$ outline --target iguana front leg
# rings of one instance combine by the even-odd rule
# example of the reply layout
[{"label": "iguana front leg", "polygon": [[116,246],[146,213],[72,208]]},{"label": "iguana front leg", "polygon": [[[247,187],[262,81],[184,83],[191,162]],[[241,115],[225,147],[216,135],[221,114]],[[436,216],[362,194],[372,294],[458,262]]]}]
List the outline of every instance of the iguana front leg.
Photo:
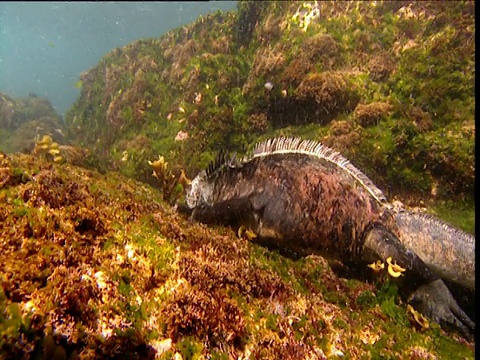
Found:
[{"label": "iguana front leg", "polygon": [[459,306],[448,288],[442,280],[432,273],[425,263],[412,251],[402,244],[398,238],[384,227],[379,225],[369,230],[365,237],[363,256],[363,260],[370,261],[376,258],[385,261],[388,257],[392,257],[400,266],[406,269],[399,285],[408,302],[424,315],[437,322],[443,327],[447,327],[453,328],[459,332],[468,339],[472,339],[475,325]]}]

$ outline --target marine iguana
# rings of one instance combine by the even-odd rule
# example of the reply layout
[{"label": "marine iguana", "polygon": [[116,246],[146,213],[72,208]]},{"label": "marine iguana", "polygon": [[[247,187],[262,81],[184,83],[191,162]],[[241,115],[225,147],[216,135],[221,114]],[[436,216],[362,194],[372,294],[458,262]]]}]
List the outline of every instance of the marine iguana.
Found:
[{"label": "marine iguana", "polygon": [[295,252],[301,255],[318,254],[330,259],[365,264],[379,259],[383,261],[390,257],[405,269],[399,286],[407,300],[418,310],[443,326],[455,328],[471,340],[475,324],[459,306],[444,281],[461,290],[465,290],[469,301],[473,300],[475,289],[475,238],[431,216],[395,209],[370,179],[338,152],[316,141],[280,137],[258,143],[250,156],[239,159],[234,155],[220,154],[208,168],[197,175],[186,192],[186,203],[191,212],[192,218],[207,223],[216,223],[250,227],[255,232],[262,243]]}]

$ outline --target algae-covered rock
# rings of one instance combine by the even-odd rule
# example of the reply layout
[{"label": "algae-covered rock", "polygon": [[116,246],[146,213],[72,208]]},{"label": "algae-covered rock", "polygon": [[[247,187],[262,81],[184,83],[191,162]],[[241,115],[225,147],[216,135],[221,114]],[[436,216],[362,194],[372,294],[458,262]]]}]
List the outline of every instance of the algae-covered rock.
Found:
[{"label": "algae-covered rock", "polygon": [[[158,39],[140,40],[107,54],[96,67],[81,75],[82,95],[66,116],[70,138],[80,145],[89,147],[102,161],[137,179],[150,181],[147,161],[162,153],[169,162],[183,166],[190,176],[212,159],[216,150],[244,151],[260,138],[275,135],[304,135],[322,141],[335,131],[330,128],[341,121],[360,124],[359,139],[341,149],[355,164],[378,181],[391,196],[399,195],[428,201],[454,199],[473,204],[474,164],[474,135],[465,136],[454,145],[443,144],[446,126],[454,137],[461,134],[463,125],[474,123],[474,3],[470,1],[433,3],[429,2],[240,2],[237,11],[202,16],[192,24],[171,31]],[[139,137],[149,139],[140,146],[126,148]],[[432,150],[441,148],[450,154],[444,158]],[[124,151],[129,151],[129,160],[120,163]],[[463,181],[452,183],[446,179],[458,177]],[[460,159],[459,166],[453,167],[452,158]],[[175,141],[179,133],[183,134],[184,141]]]},{"label": "algae-covered rock", "polygon": [[[396,285],[384,277],[374,277],[368,282],[353,279],[346,267],[335,263],[335,273],[325,259],[317,256],[295,259],[288,258],[258,245],[248,229],[239,232],[221,227],[208,228],[178,214],[175,209],[160,200],[161,194],[151,187],[113,172],[105,174],[31,155],[17,154],[1,158],[0,223],[0,359],[32,358],[93,359],[127,358],[132,359],[210,358],[276,358],[280,353],[289,359],[321,358],[340,356],[355,358],[381,357],[474,358],[473,345],[453,334],[446,334],[434,323],[420,325],[398,295]],[[159,159],[150,163],[156,171],[164,171],[167,165]]]}]

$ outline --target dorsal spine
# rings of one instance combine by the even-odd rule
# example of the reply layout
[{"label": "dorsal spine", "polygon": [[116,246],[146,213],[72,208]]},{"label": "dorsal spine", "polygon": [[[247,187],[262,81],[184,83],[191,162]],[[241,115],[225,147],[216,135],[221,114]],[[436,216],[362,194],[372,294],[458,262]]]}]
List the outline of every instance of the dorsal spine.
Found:
[{"label": "dorsal spine", "polygon": [[297,137],[280,137],[267,140],[256,144],[254,148],[253,153],[250,158],[243,159],[247,162],[253,158],[267,156],[275,154],[303,154],[319,158],[330,162],[345,171],[357,180],[373,197],[377,201],[384,206],[391,208],[391,206],[388,202],[382,191],[376,187],[372,181],[362,172],[351,163],[351,162],[336,151],[314,140],[303,140]]}]

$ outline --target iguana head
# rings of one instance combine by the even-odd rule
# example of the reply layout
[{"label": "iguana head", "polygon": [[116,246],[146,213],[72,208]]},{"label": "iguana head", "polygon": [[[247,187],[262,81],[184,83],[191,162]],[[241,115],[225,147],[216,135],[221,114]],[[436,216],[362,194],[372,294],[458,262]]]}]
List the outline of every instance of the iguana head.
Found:
[{"label": "iguana head", "polygon": [[219,193],[214,194],[214,188],[216,183],[218,191],[218,183],[220,175],[225,173],[225,169],[241,166],[241,162],[237,162],[235,154],[231,155],[221,151],[214,160],[209,164],[207,168],[199,173],[193,180],[190,185],[186,190],[186,202],[188,207],[192,209],[202,205],[212,205],[214,202],[214,195],[217,200]]},{"label": "iguana head", "polygon": [[187,189],[185,198],[187,204],[189,208],[193,209],[201,205],[206,204],[210,204],[212,201],[213,188],[213,184],[208,181],[208,177],[206,171],[202,171],[194,178],[190,185]]}]

